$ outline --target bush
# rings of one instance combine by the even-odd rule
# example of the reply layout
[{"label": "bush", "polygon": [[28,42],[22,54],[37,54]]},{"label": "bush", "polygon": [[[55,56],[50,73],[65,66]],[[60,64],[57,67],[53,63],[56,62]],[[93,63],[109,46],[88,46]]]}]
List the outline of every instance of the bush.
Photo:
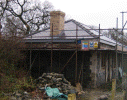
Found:
[{"label": "bush", "polygon": [[[17,90],[21,90],[20,89],[31,87],[32,88],[35,86],[32,83],[31,77],[30,79],[29,76],[25,76],[27,75],[27,72],[24,67],[18,64],[22,64],[24,61],[25,57],[23,53],[20,52],[22,51],[18,49],[22,46],[23,46],[23,44],[19,42],[19,39],[15,39],[11,40],[13,39],[3,40],[1,38],[0,43],[0,79],[1,77],[0,84],[0,93],[4,92],[8,93],[9,92],[13,92]],[[28,80],[29,78],[30,80],[30,81]]]},{"label": "bush", "polygon": [[109,82],[105,83],[98,87],[99,88],[107,91],[111,91],[112,89],[112,82]]},{"label": "bush", "polygon": [[19,92],[19,90],[26,91],[32,91],[35,87],[31,78],[31,81],[28,80],[28,77],[16,78],[15,78],[8,76],[3,76],[1,80],[1,87],[0,88],[2,94],[2,92],[7,93],[11,92],[12,93],[18,90]]}]

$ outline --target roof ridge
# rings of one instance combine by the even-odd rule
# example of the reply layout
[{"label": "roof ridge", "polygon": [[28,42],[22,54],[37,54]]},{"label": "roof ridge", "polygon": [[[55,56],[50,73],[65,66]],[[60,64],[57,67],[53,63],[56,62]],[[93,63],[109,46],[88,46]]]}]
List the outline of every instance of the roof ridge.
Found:
[{"label": "roof ridge", "polygon": [[[88,27],[91,29],[91,27],[83,23],[81,23],[77,21],[72,19],[72,20],[74,23],[77,24],[79,27],[83,28],[84,31],[88,32],[88,33],[90,32],[89,30],[83,26],[84,25]],[[101,34],[103,36],[109,39],[111,39],[112,41],[116,42],[116,40],[113,39],[105,36],[105,35]],[[91,32],[90,35],[92,35],[92,36],[95,37],[95,36],[93,36],[93,33]],[[95,30],[94,31],[99,32]],[[84,28],[86,29],[84,30]],[[105,41],[107,41],[106,39]],[[101,39],[104,40],[104,39]],[[82,24],[83,24],[83,25]],[[88,30],[88,31],[87,30]],[[92,33],[92,34],[91,33]],[[109,41],[108,42],[109,42]]]},{"label": "roof ridge", "polygon": [[[88,31],[90,30],[86,28],[82,25],[83,24],[75,20],[72,20],[73,22],[85,31],[89,34],[94,37],[95,37],[97,36],[90,31]],[[85,25],[85,24],[84,23],[84,25]]]}]

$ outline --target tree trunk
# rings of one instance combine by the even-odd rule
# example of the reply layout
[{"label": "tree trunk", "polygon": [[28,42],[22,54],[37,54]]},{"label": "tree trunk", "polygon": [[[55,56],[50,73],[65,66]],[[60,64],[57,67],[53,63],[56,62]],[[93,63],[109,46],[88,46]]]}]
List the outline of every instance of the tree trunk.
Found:
[{"label": "tree trunk", "polygon": [[28,35],[30,31],[30,27],[26,21],[21,17],[19,17],[20,19],[23,23],[24,24],[25,24],[27,30],[26,31],[25,35]]}]

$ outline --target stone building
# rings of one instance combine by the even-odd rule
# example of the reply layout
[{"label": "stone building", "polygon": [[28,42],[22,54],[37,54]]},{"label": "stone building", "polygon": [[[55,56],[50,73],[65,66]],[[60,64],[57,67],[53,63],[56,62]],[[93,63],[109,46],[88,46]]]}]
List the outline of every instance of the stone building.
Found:
[{"label": "stone building", "polygon": [[[125,69],[127,56],[126,55],[127,50],[124,46],[123,48],[124,54],[124,59],[125,59],[123,64],[121,61],[121,57],[122,57],[121,53],[122,49],[122,44],[118,43],[117,42],[117,46],[116,45],[116,41],[113,40],[102,35],[98,28],[98,30],[92,29],[87,25],[81,23],[77,21],[72,19],[67,21],[64,21],[64,19],[65,13],[64,13],[60,11],[52,11],[50,14],[51,18],[50,25],[50,27],[46,28],[39,32],[33,33],[24,38],[24,43],[25,41],[26,46],[22,49],[28,53],[28,64],[31,68],[31,72],[34,77],[39,77],[37,76],[42,75],[43,72],[53,72],[62,73],[64,74],[66,79],[68,79],[73,85],[77,82],[82,82],[84,87],[94,87],[98,86],[103,83],[110,81],[115,77],[118,77],[119,71],[117,70],[121,68],[121,63],[123,67]],[[117,54],[116,51],[116,47],[117,47]]]}]

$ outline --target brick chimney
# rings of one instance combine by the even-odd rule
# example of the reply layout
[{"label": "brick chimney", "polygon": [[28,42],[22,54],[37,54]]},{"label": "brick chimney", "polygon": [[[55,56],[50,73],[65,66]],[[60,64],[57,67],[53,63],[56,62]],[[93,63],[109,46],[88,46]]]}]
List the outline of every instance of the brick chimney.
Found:
[{"label": "brick chimney", "polygon": [[64,21],[65,13],[60,11],[51,11],[50,14],[50,28],[51,32],[50,30],[50,36],[52,33],[52,24],[53,26],[53,36],[59,35],[60,34],[63,29],[64,31]]}]

